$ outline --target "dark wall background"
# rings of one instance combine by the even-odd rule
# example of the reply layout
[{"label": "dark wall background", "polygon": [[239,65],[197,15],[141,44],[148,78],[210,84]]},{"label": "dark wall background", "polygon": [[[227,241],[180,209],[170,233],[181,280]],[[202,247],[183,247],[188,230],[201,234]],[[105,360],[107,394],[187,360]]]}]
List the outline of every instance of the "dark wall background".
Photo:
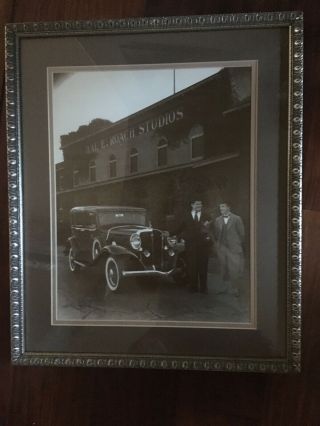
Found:
[{"label": "dark wall background", "polygon": [[[320,8],[317,3],[306,0],[287,1],[247,0],[182,0],[178,2],[161,0],[0,0],[0,22],[2,27],[5,22],[118,18],[133,16],[151,16],[287,10],[303,10],[305,14],[305,69],[304,188],[303,325],[303,369],[300,375],[273,375],[189,372],[178,371],[116,370],[65,368],[37,368],[11,367],[10,362],[8,254],[6,162],[5,131],[4,53],[0,55],[1,124],[0,129],[0,354],[0,426],[42,426],[159,425],[200,426],[223,425],[295,425],[308,426],[320,424],[320,272],[319,262],[320,220],[319,164],[320,146],[319,142],[320,126],[319,114],[320,98],[320,28],[319,24]],[[0,52],[4,48],[3,32],[0,41]]]}]

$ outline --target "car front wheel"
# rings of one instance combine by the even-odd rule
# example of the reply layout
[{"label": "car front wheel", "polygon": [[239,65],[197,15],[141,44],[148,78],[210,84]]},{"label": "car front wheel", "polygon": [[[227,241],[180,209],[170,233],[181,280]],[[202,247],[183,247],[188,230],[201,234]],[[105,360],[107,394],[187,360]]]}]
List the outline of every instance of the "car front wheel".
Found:
[{"label": "car front wheel", "polygon": [[108,289],[114,292],[118,291],[119,289],[120,284],[123,278],[122,275],[123,268],[122,263],[122,261],[111,256],[110,256],[106,259],[105,268],[105,277]]}]

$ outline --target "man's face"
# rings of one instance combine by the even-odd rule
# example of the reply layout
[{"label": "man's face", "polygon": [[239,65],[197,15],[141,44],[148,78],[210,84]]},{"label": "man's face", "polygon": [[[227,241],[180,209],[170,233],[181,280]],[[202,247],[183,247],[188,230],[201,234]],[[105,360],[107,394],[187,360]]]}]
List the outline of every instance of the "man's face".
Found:
[{"label": "man's face", "polygon": [[195,212],[200,212],[202,209],[202,202],[200,201],[195,201],[190,205],[192,206],[192,210],[197,211]]},{"label": "man's face", "polygon": [[228,215],[230,211],[230,209],[228,205],[226,204],[220,204],[220,207],[219,205],[221,215]]}]

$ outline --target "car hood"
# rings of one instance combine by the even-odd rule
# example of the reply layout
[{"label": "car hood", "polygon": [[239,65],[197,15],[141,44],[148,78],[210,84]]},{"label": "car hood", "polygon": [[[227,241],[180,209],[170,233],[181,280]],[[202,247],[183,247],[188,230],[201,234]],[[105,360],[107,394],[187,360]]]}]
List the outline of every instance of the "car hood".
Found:
[{"label": "car hood", "polygon": [[148,231],[152,231],[152,228],[147,227],[138,225],[118,225],[116,226],[110,227],[108,230],[108,236],[111,235],[119,235],[123,236],[130,235],[134,233],[138,233]]}]

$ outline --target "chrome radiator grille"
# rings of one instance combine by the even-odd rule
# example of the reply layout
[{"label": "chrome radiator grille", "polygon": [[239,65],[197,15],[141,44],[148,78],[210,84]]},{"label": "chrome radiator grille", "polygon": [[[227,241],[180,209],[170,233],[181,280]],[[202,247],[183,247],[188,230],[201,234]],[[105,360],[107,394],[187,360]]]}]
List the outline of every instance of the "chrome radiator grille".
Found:
[{"label": "chrome radiator grille", "polygon": [[152,254],[144,260],[144,263],[149,266],[153,266],[153,265],[157,268],[161,268],[163,260],[162,257],[163,248],[162,235],[161,231],[153,230],[154,231],[143,232],[140,234],[142,245],[142,250],[147,250]]}]

